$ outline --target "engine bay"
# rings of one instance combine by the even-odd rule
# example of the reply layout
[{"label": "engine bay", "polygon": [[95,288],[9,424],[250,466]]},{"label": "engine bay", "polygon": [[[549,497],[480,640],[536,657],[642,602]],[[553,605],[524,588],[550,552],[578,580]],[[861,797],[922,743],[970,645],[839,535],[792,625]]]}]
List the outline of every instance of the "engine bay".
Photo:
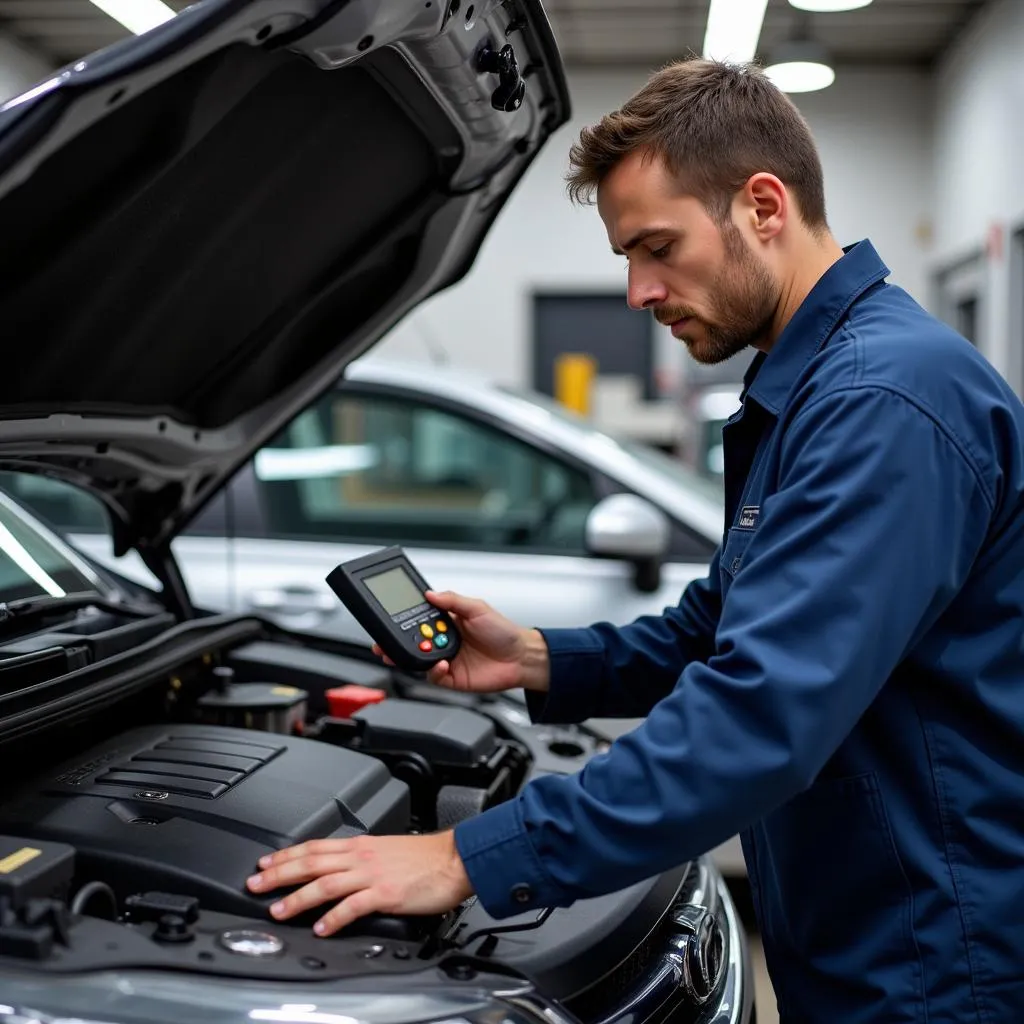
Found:
[{"label": "engine bay", "polygon": [[[0,803],[0,960],[55,973],[101,967],[156,966],[262,978],[335,977],[384,970],[421,970],[473,944],[494,950],[494,934],[536,932],[537,942],[505,940],[505,952],[518,954],[527,973],[558,972],[581,954],[576,916],[595,914],[590,900],[560,912],[508,923],[492,921],[474,899],[449,914],[426,917],[368,916],[327,941],[314,937],[310,927],[322,909],[279,924],[268,913],[277,894],[253,895],[244,884],[262,854],[315,838],[427,832],[447,827],[513,797],[534,774],[577,771],[604,743],[581,727],[533,727],[522,704],[506,696],[490,699],[445,691],[371,661],[300,640],[260,621],[211,617],[163,631],[142,658],[137,648],[110,641],[125,625],[69,624],[17,640],[19,652],[49,650],[73,637],[78,645],[79,712],[0,748],[6,769]],[[622,921],[635,917],[642,930],[673,901],[663,881],[604,898],[613,967],[631,938]],[[128,658],[137,684],[104,703],[85,700],[91,686],[109,687],[119,661]],[[237,639],[224,647],[195,642],[226,635]],[[0,704],[20,692],[8,686]]]}]

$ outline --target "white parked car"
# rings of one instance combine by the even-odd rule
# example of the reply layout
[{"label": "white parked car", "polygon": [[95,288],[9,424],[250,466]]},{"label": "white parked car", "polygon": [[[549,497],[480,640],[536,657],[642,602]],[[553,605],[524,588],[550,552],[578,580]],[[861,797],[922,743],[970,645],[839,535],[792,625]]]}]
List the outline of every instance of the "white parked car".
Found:
[{"label": "white parked car", "polygon": [[[688,581],[705,573],[723,529],[720,491],[686,467],[648,447],[610,438],[543,396],[516,392],[440,367],[406,368],[365,360],[350,367],[344,380],[299,416],[240,470],[232,483],[172,544],[190,592],[198,606],[237,613],[257,610],[285,626],[368,643],[368,637],[326,585],[325,576],[338,563],[386,544],[402,544],[433,586],[483,597],[519,623],[543,626],[578,626],[602,619],[622,623],[677,602]],[[84,552],[129,577],[151,584],[152,578],[137,556],[115,559],[106,522],[98,503],[62,484],[21,474],[2,483]]]}]

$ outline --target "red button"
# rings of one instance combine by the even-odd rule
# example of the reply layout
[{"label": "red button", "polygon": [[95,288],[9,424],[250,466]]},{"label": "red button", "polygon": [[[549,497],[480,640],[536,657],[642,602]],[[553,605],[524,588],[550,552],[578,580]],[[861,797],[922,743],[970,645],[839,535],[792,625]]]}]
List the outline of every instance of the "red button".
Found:
[{"label": "red button", "polygon": [[433,649],[433,645],[431,641],[426,639],[421,641],[419,645],[420,649],[425,652],[429,652]]},{"label": "red button", "polygon": [[386,693],[377,689],[353,684],[327,689],[325,695],[330,716],[337,718],[349,718],[355,712],[368,705],[380,702],[386,699]]}]

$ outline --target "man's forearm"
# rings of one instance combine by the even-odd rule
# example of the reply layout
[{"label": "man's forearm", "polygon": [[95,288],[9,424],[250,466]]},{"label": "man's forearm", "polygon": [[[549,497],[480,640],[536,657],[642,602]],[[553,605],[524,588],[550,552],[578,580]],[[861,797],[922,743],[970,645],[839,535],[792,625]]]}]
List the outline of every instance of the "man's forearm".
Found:
[{"label": "man's forearm", "polygon": [[671,690],[682,671],[692,661],[704,662],[714,653],[714,634],[721,606],[716,553],[707,578],[692,582],[676,607],[667,609],[660,615],[642,616],[624,627],[602,622],[587,628],[530,630],[529,657],[523,661],[529,712],[535,721],[574,723],[601,717],[642,717]]}]

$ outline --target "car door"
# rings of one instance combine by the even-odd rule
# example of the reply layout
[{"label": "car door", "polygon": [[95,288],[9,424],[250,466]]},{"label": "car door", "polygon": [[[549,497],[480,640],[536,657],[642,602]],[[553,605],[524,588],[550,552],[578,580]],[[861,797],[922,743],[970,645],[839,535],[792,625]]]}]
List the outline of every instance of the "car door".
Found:
[{"label": "car door", "polygon": [[[350,386],[328,393],[257,454],[230,500],[236,509],[231,564],[234,611],[258,610],[283,625],[366,642],[366,635],[325,584],[325,577],[336,564],[384,545],[401,544],[434,587],[482,597],[520,623],[553,626],[579,625],[600,619],[625,621],[675,602],[694,567],[668,566],[660,590],[644,594],[635,588],[630,564],[594,557],[585,550],[586,515],[602,496],[602,483],[590,469],[457,408],[414,393],[372,388],[361,391]],[[183,542],[175,547],[196,600],[203,601],[206,574]]]}]

